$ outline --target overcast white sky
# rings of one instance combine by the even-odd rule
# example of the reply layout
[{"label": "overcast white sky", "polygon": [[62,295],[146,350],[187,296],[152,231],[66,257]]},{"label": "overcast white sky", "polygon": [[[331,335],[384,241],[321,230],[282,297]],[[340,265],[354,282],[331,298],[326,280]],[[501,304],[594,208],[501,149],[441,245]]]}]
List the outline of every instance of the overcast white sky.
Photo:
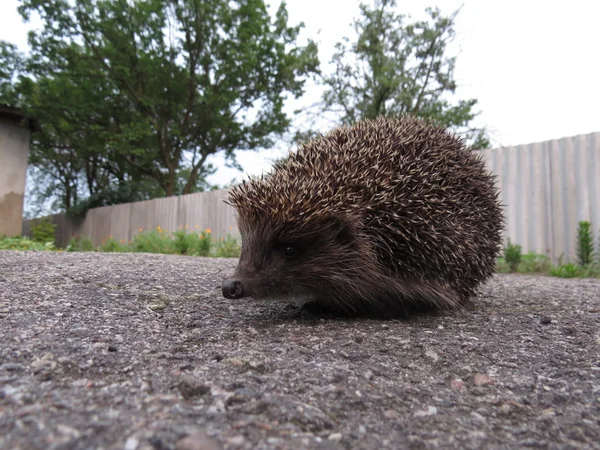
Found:
[{"label": "overcast white sky", "polygon": [[[492,129],[494,145],[516,145],[600,131],[600,2],[593,0],[548,1],[534,0],[483,1],[479,0],[442,0],[436,1],[398,0],[399,10],[414,17],[421,16],[427,6],[438,6],[445,12],[451,12],[463,5],[456,24],[458,53],[456,78],[460,86],[458,96],[478,98],[482,113],[478,122]],[[302,35],[318,40],[322,64],[329,62],[335,42],[352,33],[351,22],[358,14],[359,0],[287,0],[289,18],[292,23],[303,21],[306,26]],[[27,32],[32,25],[23,23],[17,12],[18,0],[0,0],[0,38],[17,44],[22,50],[27,50]],[[269,168],[269,158],[281,155],[277,151],[239,152],[238,160],[248,174],[256,174]],[[212,162],[221,168],[209,181],[224,184],[241,175],[238,171],[222,167],[222,158],[215,158]],[[315,97],[308,94],[306,102],[310,103]],[[280,2],[270,1],[276,7]]]}]

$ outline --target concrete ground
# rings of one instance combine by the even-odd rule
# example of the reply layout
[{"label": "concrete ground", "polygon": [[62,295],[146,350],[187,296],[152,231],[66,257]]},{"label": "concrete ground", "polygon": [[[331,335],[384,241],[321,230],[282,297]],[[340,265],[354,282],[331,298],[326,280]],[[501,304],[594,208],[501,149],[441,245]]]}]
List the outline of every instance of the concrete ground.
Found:
[{"label": "concrete ground", "polygon": [[408,320],[347,320],[316,317],[285,304],[226,300],[220,296],[220,280],[232,271],[237,261],[160,255],[27,252],[0,252],[0,449],[167,449],[270,448],[423,449],[511,449],[520,448],[583,449],[600,448],[600,280],[569,280],[544,277],[499,275],[484,287],[474,307],[464,311],[415,316]]}]

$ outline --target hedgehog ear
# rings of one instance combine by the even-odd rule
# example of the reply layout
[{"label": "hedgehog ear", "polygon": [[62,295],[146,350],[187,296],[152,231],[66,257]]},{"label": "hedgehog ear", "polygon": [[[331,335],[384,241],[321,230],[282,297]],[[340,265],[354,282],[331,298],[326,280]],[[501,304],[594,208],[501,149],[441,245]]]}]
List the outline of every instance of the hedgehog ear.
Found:
[{"label": "hedgehog ear", "polygon": [[344,245],[350,245],[355,241],[356,227],[356,222],[351,216],[330,216],[327,220],[328,227],[334,235],[336,241]]}]

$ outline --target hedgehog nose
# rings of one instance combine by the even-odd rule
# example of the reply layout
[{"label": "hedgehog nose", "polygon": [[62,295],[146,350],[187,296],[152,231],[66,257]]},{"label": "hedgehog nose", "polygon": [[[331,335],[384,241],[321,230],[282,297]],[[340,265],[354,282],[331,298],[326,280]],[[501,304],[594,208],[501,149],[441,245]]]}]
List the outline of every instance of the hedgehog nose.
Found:
[{"label": "hedgehog nose", "polygon": [[222,292],[224,297],[228,299],[237,299],[243,297],[243,286],[241,282],[237,280],[233,279],[225,279],[222,284]]}]

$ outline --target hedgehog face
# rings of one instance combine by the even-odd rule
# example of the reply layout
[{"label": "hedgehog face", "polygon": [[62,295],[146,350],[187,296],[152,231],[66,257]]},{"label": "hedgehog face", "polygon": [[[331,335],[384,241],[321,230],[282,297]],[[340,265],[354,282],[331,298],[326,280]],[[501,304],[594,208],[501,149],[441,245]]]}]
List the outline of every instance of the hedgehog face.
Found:
[{"label": "hedgehog face", "polygon": [[233,277],[223,281],[222,289],[224,297],[231,299],[250,297],[257,299],[284,298],[302,300],[313,300],[340,290],[340,280],[348,279],[347,272],[354,266],[353,262],[361,258],[354,222],[344,219],[322,217],[299,226],[298,222],[274,224],[266,220],[241,220],[242,250],[238,266]]}]

